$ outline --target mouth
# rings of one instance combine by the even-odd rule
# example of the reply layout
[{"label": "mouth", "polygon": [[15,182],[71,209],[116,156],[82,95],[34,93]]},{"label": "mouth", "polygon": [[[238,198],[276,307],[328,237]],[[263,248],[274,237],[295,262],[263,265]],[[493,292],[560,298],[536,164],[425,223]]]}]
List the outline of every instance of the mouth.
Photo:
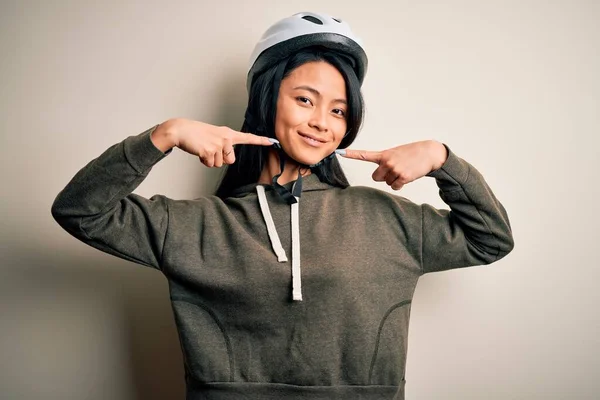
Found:
[{"label": "mouth", "polygon": [[322,145],[326,143],[327,142],[323,140],[311,135],[305,134],[301,132],[297,132],[307,144],[317,147]]}]

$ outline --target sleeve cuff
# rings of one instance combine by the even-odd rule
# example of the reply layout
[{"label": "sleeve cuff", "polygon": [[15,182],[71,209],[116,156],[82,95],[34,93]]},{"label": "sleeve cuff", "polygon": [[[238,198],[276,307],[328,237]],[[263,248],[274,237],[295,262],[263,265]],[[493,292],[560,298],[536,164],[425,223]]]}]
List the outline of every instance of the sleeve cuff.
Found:
[{"label": "sleeve cuff", "polygon": [[461,184],[467,181],[469,174],[469,164],[454,154],[448,146],[444,144],[448,152],[447,158],[443,165],[440,168],[430,172],[426,176],[432,177],[438,180],[447,181],[451,181],[457,184]]},{"label": "sleeve cuff", "polygon": [[132,167],[140,174],[146,174],[156,163],[164,158],[173,151],[170,149],[164,153],[154,145],[151,139],[151,134],[161,124],[158,124],[137,135],[128,137],[124,141],[124,150],[126,158]]}]

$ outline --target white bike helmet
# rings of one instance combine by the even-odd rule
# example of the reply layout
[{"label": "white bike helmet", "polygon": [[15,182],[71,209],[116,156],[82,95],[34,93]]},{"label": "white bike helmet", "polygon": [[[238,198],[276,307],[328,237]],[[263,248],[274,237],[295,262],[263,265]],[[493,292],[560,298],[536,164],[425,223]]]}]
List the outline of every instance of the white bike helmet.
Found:
[{"label": "white bike helmet", "polygon": [[347,23],[337,18],[321,13],[301,12],[281,20],[270,27],[263,35],[253,50],[250,60],[247,81],[247,88],[249,93],[254,78],[266,69],[292,54],[304,48],[312,46],[321,46],[344,53],[352,62],[352,66],[361,85],[367,70],[367,56],[362,46],[362,42],[351,30]]}]

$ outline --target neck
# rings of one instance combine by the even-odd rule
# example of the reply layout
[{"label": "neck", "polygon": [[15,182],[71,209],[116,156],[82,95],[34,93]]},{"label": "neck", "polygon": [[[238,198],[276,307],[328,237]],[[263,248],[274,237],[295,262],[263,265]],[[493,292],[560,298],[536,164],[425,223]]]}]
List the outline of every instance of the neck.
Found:
[{"label": "neck", "polygon": [[[263,169],[260,177],[258,183],[263,184],[272,184],[272,178],[280,173],[280,160],[277,150],[271,149],[266,163]],[[303,177],[311,174],[311,170],[304,166],[300,166],[297,162],[288,157],[285,163],[284,170],[277,182],[282,185],[297,179],[299,170],[300,170]]]}]

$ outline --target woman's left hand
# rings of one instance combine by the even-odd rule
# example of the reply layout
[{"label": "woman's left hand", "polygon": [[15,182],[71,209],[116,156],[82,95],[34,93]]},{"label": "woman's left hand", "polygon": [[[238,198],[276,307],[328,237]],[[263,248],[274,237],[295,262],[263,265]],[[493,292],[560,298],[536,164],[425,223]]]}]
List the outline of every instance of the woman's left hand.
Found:
[{"label": "woman's left hand", "polygon": [[344,151],[338,151],[338,154],[348,158],[372,162],[380,165],[374,172],[372,176],[375,181],[383,182],[384,181],[395,190],[399,190],[406,184],[422,177],[434,170],[438,169],[443,165],[447,158],[447,152],[446,148],[442,143],[432,140],[426,140],[403,145],[382,151],[369,151],[348,149]]}]

